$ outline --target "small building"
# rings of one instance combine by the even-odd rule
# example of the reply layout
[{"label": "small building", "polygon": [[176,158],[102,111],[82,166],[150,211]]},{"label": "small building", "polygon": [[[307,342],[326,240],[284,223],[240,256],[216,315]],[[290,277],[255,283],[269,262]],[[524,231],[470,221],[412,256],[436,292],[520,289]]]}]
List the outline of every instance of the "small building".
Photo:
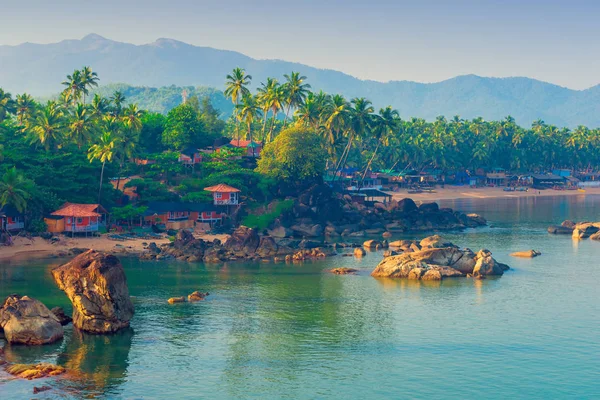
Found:
[{"label": "small building", "polygon": [[144,214],[144,220],[147,225],[164,225],[167,229],[172,230],[187,229],[194,228],[197,222],[210,224],[211,226],[221,221],[224,215],[212,204],[208,203],[192,203],[170,202],[157,202],[148,202],[146,211]]},{"label": "small building", "polygon": [[359,190],[350,190],[346,193],[351,196],[353,202],[357,202],[363,204],[372,205],[377,202],[387,203],[391,201],[392,195],[376,189],[368,188],[362,188]]},{"label": "small building", "polygon": [[557,175],[551,174],[532,174],[532,183],[534,188],[543,189],[557,187],[561,187],[565,185],[565,178]]},{"label": "small building", "polygon": [[247,140],[239,140],[235,139],[230,141],[230,145],[234,147],[240,148],[244,148],[247,150],[246,155],[250,157],[259,157],[262,150],[262,145],[256,142]]},{"label": "small building", "polygon": [[0,209],[0,231],[19,231],[24,229],[24,215],[11,205],[6,205]]},{"label": "small building", "polygon": [[178,161],[186,166],[191,167],[202,162],[203,160],[203,153],[197,149],[190,148],[181,152]]},{"label": "small building", "polygon": [[57,233],[61,232],[74,234],[77,233],[91,233],[98,232],[101,225],[103,225],[107,212],[100,204],[87,204],[65,203],[60,209],[52,213],[49,217],[44,219],[48,227],[48,232]]},{"label": "small building", "polygon": [[220,184],[218,185],[204,188],[204,190],[214,193],[213,194],[214,205],[239,205],[239,196],[240,190],[231,186],[224,184]]}]

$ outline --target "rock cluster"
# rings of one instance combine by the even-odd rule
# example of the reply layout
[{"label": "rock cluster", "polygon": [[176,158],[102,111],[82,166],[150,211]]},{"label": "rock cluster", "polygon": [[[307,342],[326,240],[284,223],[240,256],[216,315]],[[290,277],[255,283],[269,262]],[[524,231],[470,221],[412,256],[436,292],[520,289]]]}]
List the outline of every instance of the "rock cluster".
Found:
[{"label": "rock cluster", "polygon": [[64,333],[63,328],[58,319],[46,306],[39,301],[26,296],[12,295],[6,298],[0,310],[0,330],[4,330],[4,336],[9,343],[13,343],[31,345],[39,345],[53,343],[63,338]]},{"label": "rock cluster", "polygon": [[569,220],[565,220],[561,225],[548,227],[548,232],[552,234],[566,234],[570,235],[575,239],[582,239],[589,238],[593,240],[600,240],[600,222],[582,222],[576,223]]},{"label": "rock cluster", "polygon": [[475,227],[486,225],[485,219],[475,214],[466,214],[447,208],[440,208],[437,203],[426,203],[419,206],[411,199],[407,198],[397,201],[393,200],[388,203],[377,203],[371,208],[354,201],[350,195],[335,194],[328,185],[322,184],[311,187],[295,200],[294,207],[275,221],[268,233],[274,237],[306,237],[311,238],[323,236],[330,237],[362,237],[368,235],[382,235],[389,238],[393,233],[436,230],[462,229],[468,227]]},{"label": "rock cluster", "polygon": [[476,253],[468,249],[461,249],[454,245],[443,241],[438,235],[422,240],[418,245],[414,242],[406,243],[391,243],[401,245],[396,248],[401,250],[406,249],[402,254],[393,256],[385,257],[370,275],[377,277],[404,278],[419,280],[441,280],[447,277],[459,277],[463,276],[484,277],[490,275],[501,275],[510,267],[496,261],[488,250],[483,249]]},{"label": "rock cluster", "polygon": [[92,250],[79,255],[69,262],[52,270],[52,275],[59,288],[65,292],[73,305],[73,325],[81,330],[92,333],[110,333],[129,326],[129,322],[134,313],[134,308],[130,298],[125,274],[122,265],[117,257]]},{"label": "rock cluster", "polygon": [[226,261],[243,260],[301,260],[311,258],[318,258],[333,255],[335,251],[325,248],[322,243],[306,240],[299,241],[277,240],[271,236],[260,236],[257,230],[240,225],[224,243],[218,240],[210,242],[195,238],[192,233],[184,230],[178,232],[174,242],[163,245],[159,248],[150,244],[147,251],[141,255],[141,259],[161,259],[172,258],[184,261],[195,262],[217,263]]},{"label": "rock cluster", "polygon": [[5,368],[6,372],[14,376],[21,378],[30,380],[35,379],[44,378],[50,376],[55,376],[64,374],[66,371],[64,367],[59,366],[47,363],[41,363],[37,364],[12,364]]},{"label": "rock cluster", "polygon": [[[187,296],[187,301],[191,302],[195,302],[204,300],[209,294],[208,292],[204,293],[199,291],[195,291],[193,292]],[[182,296],[180,297],[173,297],[168,299],[168,303],[171,304],[182,303],[186,302],[186,297]]]},{"label": "rock cluster", "polygon": [[337,275],[341,275],[354,274],[358,272],[358,270],[356,269],[344,267],[339,267],[341,268],[335,268],[330,270],[329,272],[330,272]]}]

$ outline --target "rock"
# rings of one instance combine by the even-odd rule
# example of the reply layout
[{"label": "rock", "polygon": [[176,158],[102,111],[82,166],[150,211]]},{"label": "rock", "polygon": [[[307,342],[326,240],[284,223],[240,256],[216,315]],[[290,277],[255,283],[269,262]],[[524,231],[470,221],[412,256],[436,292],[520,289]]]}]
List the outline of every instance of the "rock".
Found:
[{"label": "rock", "polygon": [[189,243],[194,240],[194,238],[193,234],[189,231],[185,229],[182,229],[177,232],[175,240],[173,243],[174,248],[178,248],[183,247]]},{"label": "rock", "polygon": [[483,226],[487,225],[487,223],[486,219],[479,215],[474,213],[469,213],[471,214],[467,214],[467,218],[473,223],[468,225],[472,227],[479,226]]},{"label": "rock", "polygon": [[385,257],[389,257],[393,256],[398,255],[398,253],[392,250],[388,250],[384,251],[383,255],[384,259]]},{"label": "rock", "polygon": [[74,255],[78,255],[83,253],[89,250],[89,248],[79,248],[75,247],[70,249],[69,252]]},{"label": "rock", "polygon": [[291,237],[293,236],[293,232],[292,230],[282,226],[277,226],[279,227],[275,227],[272,229],[268,230],[268,234],[273,237],[278,238],[286,238]]},{"label": "rock", "polygon": [[574,229],[576,224],[572,221],[570,220],[566,220],[562,222],[560,226],[572,229]]},{"label": "rock", "polygon": [[293,233],[301,237],[319,237],[323,235],[323,226],[319,224],[312,224],[314,225],[306,224],[297,224],[290,227]]},{"label": "rock", "polygon": [[478,252],[475,258],[476,264],[474,268],[472,273],[474,277],[482,276],[495,275],[502,275],[505,270],[503,266],[491,257],[491,253],[487,250],[483,249]]},{"label": "rock", "polygon": [[122,265],[117,257],[98,252],[94,250],[89,250],[63,265],[52,270],[52,275],[59,288],[65,292],[73,304],[73,325],[81,330],[92,333],[107,333],[114,332],[129,326],[129,322],[134,313],[134,308],[130,298],[125,274]]},{"label": "rock", "polygon": [[243,226],[239,226],[227,240],[224,245],[224,248],[228,251],[240,256],[246,256],[254,254],[260,243],[260,238],[256,230]]},{"label": "rock", "polygon": [[72,322],[72,318],[70,316],[66,315],[63,308],[61,307],[54,307],[54,308],[50,310],[57,318],[60,324],[64,326]]},{"label": "rock", "polygon": [[547,228],[548,233],[555,234],[567,234],[571,235],[572,234],[574,229],[569,227],[561,226],[551,226]]},{"label": "rock", "polygon": [[317,248],[322,246],[322,243],[314,241],[304,239],[299,243],[297,247],[300,249],[312,249]]},{"label": "rock", "polygon": [[[365,236],[365,232],[363,231],[359,231],[355,232],[352,232],[347,235],[346,236],[343,232],[342,235],[342,236],[359,237],[363,237]],[[344,232],[346,232],[345,230]]]},{"label": "rock", "polygon": [[427,280],[440,281],[442,280],[442,276],[439,270],[432,269],[428,269],[421,277],[422,280]]},{"label": "rock", "polygon": [[391,232],[387,231],[383,233],[382,236],[384,238],[390,238],[394,235]]},{"label": "rock", "polygon": [[147,248],[150,253],[155,255],[160,253],[161,252],[160,247],[159,249],[157,245],[155,242],[151,242],[148,246],[148,248]]},{"label": "rock", "polygon": [[26,296],[12,295],[6,298],[0,310],[0,326],[4,331],[4,336],[9,343],[32,345],[39,345],[52,343],[63,338],[64,333],[63,328],[58,319],[46,306],[39,301]]},{"label": "rock", "polygon": [[394,241],[389,243],[389,247],[399,248],[408,247],[412,244],[412,241],[406,240],[397,240],[399,241]]},{"label": "rock", "polygon": [[446,247],[421,250],[384,258],[370,275],[377,277],[383,277],[421,279],[428,274],[426,279],[437,280],[438,274],[433,272],[427,273],[431,270],[439,271],[440,278],[458,276],[463,276],[467,274],[480,275],[501,275],[508,267],[492,259],[490,251],[482,250],[476,255],[468,249],[460,249],[456,247]]},{"label": "rock", "polygon": [[369,229],[365,229],[365,233],[369,235],[373,235],[382,234],[385,230],[382,228],[373,228]]},{"label": "rock", "polygon": [[201,301],[205,299],[209,294],[208,292],[204,293],[197,291],[195,291],[189,295],[188,296],[188,301],[192,302],[197,301]]},{"label": "rock", "polygon": [[364,249],[360,248],[355,248],[354,251],[354,256],[360,258],[366,255],[366,251]]},{"label": "rock", "polygon": [[511,253],[510,255],[514,257],[531,258],[537,257],[537,256],[541,255],[541,253],[535,250],[529,250],[527,251],[520,251]]},{"label": "rock", "polygon": [[335,268],[330,270],[331,273],[339,275],[354,274],[357,272],[358,272],[358,270],[351,268],[342,267],[340,268]]},{"label": "rock", "polygon": [[575,228],[573,229],[572,236],[573,238],[580,239],[587,238],[596,233],[600,230],[600,228],[593,223],[580,223],[575,225]]},{"label": "rock", "polygon": [[260,238],[259,246],[256,250],[257,255],[262,258],[275,256],[278,252],[279,247],[275,241],[273,237],[268,236],[264,236]]},{"label": "rock", "polygon": [[600,241],[600,231],[596,233],[591,235],[590,238],[591,240]]},{"label": "rock", "polygon": [[387,240],[383,240],[381,243],[381,248],[385,249],[389,248],[389,242]]},{"label": "rock", "polygon": [[439,235],[434,235],[425,238],[419,242],[419,247],[420,245],[421,249],[436,248],[453,247],[452,243],[444,241]]},{"label": "rock", "polygon": [[46,391],[53,389],[49,386],[47,386],[35,387],[34,385],[33,390],[33,394],[36,394]]},{"label": "rock", "polygon": [[418,210],[418,208],[416,204],[412,199],[408,198],[404,198],[398,202],[396,209],[400,212],[406,214],[414,212]]},{"label": "rock", "polygon": [[437,203],[433,202],[429,203],[424,203],[420,205],[418,209],[422,212],[425,213],[435,213],[439,211],[439,207]]},{"label": "rock", "polygon": [[168,303],[171,304],[179,303],[183,303],[186,301],[185,297],[181,296],[182,297],[173,297],[168,299]]},{"label": "rock", "polygon": [[64,367],[59,366],[47,363],[40,363],[38,364],[15,364],[11,365],[6,368],[6,372],[14,376],[29,380],[42,378],[64,374],[66,371]]},{"label": "rock", "polygon": [[377,249],[378,247],[381,248],[381,242],[380,242],[376,240],[368,240],[363,243],[363,247],[367,248],[368,249]]}]

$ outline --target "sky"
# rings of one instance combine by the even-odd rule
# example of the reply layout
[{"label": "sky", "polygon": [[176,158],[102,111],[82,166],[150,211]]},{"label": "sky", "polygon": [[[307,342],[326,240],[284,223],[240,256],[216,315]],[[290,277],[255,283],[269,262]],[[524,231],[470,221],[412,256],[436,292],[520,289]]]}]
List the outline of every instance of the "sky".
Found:
[{"label": "sky", "polygon": [[0,44],[16,45],[25,42],[48,43],[77,38],[93,33],[115,40],[137,44],[150,43],[159,38],[170,38],[196,45],[238,51],[257,59],[279,59],[342,71],[359,78],[381,81],[400,80],[435,82],[466,74],[500,77],[525,76],[575,89],[585,89],[600,83],[600,0],[594,0],[394,0],[298,0],[294,1],[240,0],[145,0],[141,1],[119,0],[34,0],[22,1],[0,0]]}]

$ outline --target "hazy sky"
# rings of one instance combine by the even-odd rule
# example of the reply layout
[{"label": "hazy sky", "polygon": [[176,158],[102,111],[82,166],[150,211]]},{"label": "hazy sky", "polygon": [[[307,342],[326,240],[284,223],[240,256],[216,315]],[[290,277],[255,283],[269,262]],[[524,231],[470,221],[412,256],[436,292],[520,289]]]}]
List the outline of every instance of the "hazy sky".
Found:
[{"label": "hazy sky", "polygon": [[390,80],[439,81],[458,75],[473,73],[484,76],[527,76],[577,89],[587,88],[600,83],[600,0],[413,0],[299,0],[295,1],[239,0],[149,0],[139,1],[117,0],[32,0],[22,1],[0,0],[0,44],[18,44],[24,42],[50,43],[67,38],[79,38],[93,32],[111,39],[139,44],[152,42],[161,36],[199,45],[239,51],[255,58],[275,58],[344,71],[359,78],[386,81]]}]

